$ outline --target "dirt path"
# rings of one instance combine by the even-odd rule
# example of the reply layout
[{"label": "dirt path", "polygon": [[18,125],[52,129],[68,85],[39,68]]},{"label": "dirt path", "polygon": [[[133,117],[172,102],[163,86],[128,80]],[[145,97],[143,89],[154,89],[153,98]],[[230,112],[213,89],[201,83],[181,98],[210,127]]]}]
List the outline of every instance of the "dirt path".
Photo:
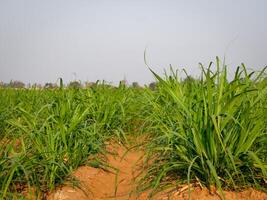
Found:
[{"label": "dirt path", "polygon": [[82,190],[80,189],[75,189],[69,186],[65,186],[55,192],[48,197],[49,200],[72,200],[74,199],[87,200],[91,199],[98,200],[108,199],[113,200],[113,199],[120,200],[136,200],[138,199],[143,200],[147,199],[146,193],[141,196],[135,195],[133,192],[136,186],[135,180],[137,175],[142,171],[142,164],[144,152],[140,149],[128,150],[123,146],[117,143],[108,146],[108,151],[114,152],[114,155],[111,154],[107,155],[107,160],[110,166],[114,167],[116,169],[115,172],[110,172],[100,169],[84,166],[79,168],[75,171],[74,176],[80,181]]},{"label": "dirt path", "polygon": [[[74,172],[74,176],[79,180],[81,189],[75,188],[68,186],[63,186],[48,196],[48,200],[121,200],[148,200],[148,192],[144,192],[140,196],[132,192],[136,189],[137,184],[135,181],[138,174],[142,171],[144,151],[136,148],[128,151],[124,146],[116,143],[112,144],[108,145],[108,150],[115,153],[114,155],[111,154],[107,155],[107,160],[110,165],[117,169],[117,172],[113,173],[101,169],[85,166],[80,167]],[[242,192],[225,192],[226,199],[233,200],[231,199],[244,200],[267,200],[267,194],[250,189]],[[215,194],[211,195],[207,189],[195,188],[191,195],[191,200],[220,200],[219,196]],[[186,189],[184,192],[179,193],[176,191],[170,197],[165,193],[160,194],[153,200],[165,200],[169,199],[176,200],[183,200],[188,199],[188,193]]]}]

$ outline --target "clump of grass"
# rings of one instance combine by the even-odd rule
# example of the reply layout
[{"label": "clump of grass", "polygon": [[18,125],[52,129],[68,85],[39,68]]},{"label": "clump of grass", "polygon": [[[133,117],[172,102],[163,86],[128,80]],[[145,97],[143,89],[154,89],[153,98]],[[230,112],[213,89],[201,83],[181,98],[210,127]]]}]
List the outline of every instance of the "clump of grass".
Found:
[{"label": "clump of grass", "polygon": [[251,186],[263,189],[264,183],[267,177],[267,169],[266,156],[263,155],[267,145],[266,140],[266,96],[267,92],[266,83],[265,68],[256,76],[254,72],[248,73],[244,65],[237,68],[233,80],[229,81],[227,77],[227,66],[216,58],[215,70],[212,70],[212,62],[206,70],[201,64],[202,75],[200,79],[191,79],[188,81],[182,81],[179,77],[176,71],[171,68],[171,73],[163,78],[150,69],[154,75],[158,82],[156,91],[148,95],[150,106],[150,110],[147,119],[152,124],[151,128],[154,138],[148,148],[154,163],[143,180],[143,187],[161,188],[165,185],[169,184],[173,184],[173,177],[188,183],[196,182],[211,189],[217,187],[223,197],[222,189],[238,189]]}]

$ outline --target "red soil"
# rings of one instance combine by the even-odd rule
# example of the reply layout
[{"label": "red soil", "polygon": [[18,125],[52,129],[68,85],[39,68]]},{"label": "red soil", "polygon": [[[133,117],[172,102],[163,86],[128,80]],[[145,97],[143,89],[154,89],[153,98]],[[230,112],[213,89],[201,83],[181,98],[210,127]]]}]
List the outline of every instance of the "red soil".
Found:
[{"label": "red soil", "polygon": [[[106,170],[86,166],[82,166],[75,171],[73,175],[80,181],[80,189],[69,186],[64,186],[56,190],[48,196],[48,200],[102,200],[106,199],[115,200],[144,200],[148,199],[148,191],[138,195],[134,193],[137,185],[135,181],[136,177],[142,170],[143,158],[144,152],[139,149],[135,149],[128,151],[124,146],[117,144],[111,145],[107,148],[118,155],[114,155],[108,154],[107,159],[109,164],[117,169],[117,173],[105,171]],[[242,192],[232,192],[224,191],[227,200],[237,199],[240,200],[267,200],[267,194],[251,189],[249,189]],[[212,194],[206,189],[194,188],[191,194],[191,200],[220,200],[220,197],[216,194]],[[178,200],[184,200],[188,199],[188,193],[186,188],[185,190],[181,192],[175,191],[170,194],[166,193],[162,193],[153,198],[155,200],[165,200],[169,199]]]},{"label": "red soil", "polygon": [[75,171],[74,176],[80,180],[81,187],[82,189],[73,188],[69,186],[65,186],[59,189],[50,195],[49,194],[48,200],[69,200],[74,199],[87,200],[92,199],[97,200],[104,199],[129,200],[141,199],[147,199],[147,197],[143,195],[139,198],[131,192],[136,188],[136,184],[134,181],[136,177],[140,171],[139,169],[142,162],[142,157],[144,154],[142,150],[128,151],[127,153],[127,149],[121,145],[115,144],[116,145],[109,146],[108,150],[113,152],[116,154],[114,155],[109,154],[107,157],[109,165],[117,169],[117,172],[110,172],[100,169],[84,166]]}]

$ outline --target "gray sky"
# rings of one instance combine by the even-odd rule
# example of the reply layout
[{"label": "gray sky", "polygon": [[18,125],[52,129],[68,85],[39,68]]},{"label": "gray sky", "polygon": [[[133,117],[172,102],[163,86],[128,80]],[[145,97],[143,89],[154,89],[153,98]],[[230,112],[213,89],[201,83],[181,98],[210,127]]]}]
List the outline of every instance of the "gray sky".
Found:
[{"label": "gray sky", "polygon": [[143,53],[147,46],[147,59],[152,68],[160,73],[171,64],[175,67],[180,68],[185,67],[192,75],[198,75],[198,61],[207,64],[218,55],[222,58],[226,54],[226,62],[232,68],[243,62],[249,67],[257,70],[267,65],[267,0],[178,0],[174,1],[170,0],[112,0],[106,1],[97,0],[0,0],[0,80],[7,82],[11,80],[20,80],[25,82],[38,83],[54,82],[61,76],[66,82],[76,78],[85,81],[107,80],[116,83],[125,77],[129,82],[136,81],[146,84],[154,79],[144,64]]}]

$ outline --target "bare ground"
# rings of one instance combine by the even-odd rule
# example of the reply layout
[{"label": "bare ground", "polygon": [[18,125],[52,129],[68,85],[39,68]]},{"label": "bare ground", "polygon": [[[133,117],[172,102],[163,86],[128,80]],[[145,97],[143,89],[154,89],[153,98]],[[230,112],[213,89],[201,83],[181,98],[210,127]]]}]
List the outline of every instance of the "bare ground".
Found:
[{"label": "bare ground", "polygon": [[[48,200],[144,200],[148,199],[149,191],[144,192],[140,194],[136,194],[135,192],[137,184],[136,179],[137,175],[141,173],[144,160],[143,161],[144,150],[136,148],[129,151],[125,146],[117,143],[108,144],[108,150],[117,153],[107,155],[107,160],[110,165],[117,169],[112,172],[97,168],[83,166],[77,169],[73,174],[80,182],[80,189],[69,186],[63,186],[48,195]],[[251,189],[240,192],[234,192],[224,191],[227,200],[237,199],[238,200],[267,200],[267,194]],[[220,197],[216,194],[211,194],[206,188],[202,189],[196,186],[191,193],[191,200],[220,200]],[[159,194],[152,199],[156,200],[165,200],[169,199],[176,200],[184,200],[188,199],[188,192],[185,188],[183,192],[175,191],[171,193],[164,192]]]}]

